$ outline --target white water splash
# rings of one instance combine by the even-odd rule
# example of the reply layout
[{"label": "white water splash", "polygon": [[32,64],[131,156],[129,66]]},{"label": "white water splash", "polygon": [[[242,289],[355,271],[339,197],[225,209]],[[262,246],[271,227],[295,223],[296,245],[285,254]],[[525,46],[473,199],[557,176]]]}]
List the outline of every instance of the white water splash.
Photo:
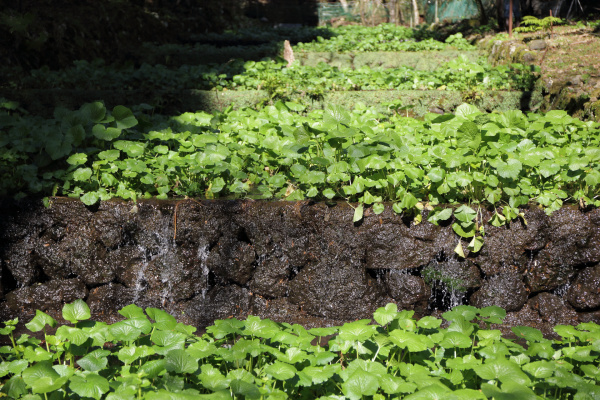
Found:
[{"label": "white water splash", "polygon": [[202,275],[205,279],[205,284],[201,291],[202,299],[205,299],[209,284],[208,285],[209,275],[209,269],[206,262],[209,255],[209,244],[203,246],[199,246],[197,254],[199,261],[200,259],[200,264],[202,272]]}]

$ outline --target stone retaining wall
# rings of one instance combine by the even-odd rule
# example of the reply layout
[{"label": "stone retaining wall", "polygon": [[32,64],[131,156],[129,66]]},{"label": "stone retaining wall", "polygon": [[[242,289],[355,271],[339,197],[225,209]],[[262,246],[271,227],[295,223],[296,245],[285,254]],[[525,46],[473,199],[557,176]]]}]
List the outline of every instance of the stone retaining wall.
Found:
[{"label": "stone retaining wall", "polygon": [[[498,305],[508,310],[507,323],[532,325],[549,332],[554,324],[575,324],[581,321],[600,321],[600,210],[585,211],[566,207],[549,216],[535,207],[524,210],[527,223],[518,219],[503,227],[486,226],[485,245],[478,254],[468,254],[465,260],[453,253],[458,241],[449,221],[441,227],[425,222],[415,225],[412,218],[399,216],[388,207],[378,216],[366,210],[363,221],[352,223],[353,209],[345,202],[332,205],[305,202],[219,201],[172,200],[131,203],[118,201],[102,202],[98,209],[87,208],[77,200],[55,198],[50,208],[44,208],[39,201],[0,201],[0,258],[2,265],[0,319],[19,317],[27,322],[38,308],[58,317],[63,304],[83,297],[98,319],[111,320],[119,317],[115,311],[130,303],[167,309],[181,320],[201,327],[211,324],[214,319],[252,315],[315,326],[371,317],[373,310],[391,301],[420,315],[439,312],[457,304]],[[489,219],[489,212],[483,211],[484,220]]]}]

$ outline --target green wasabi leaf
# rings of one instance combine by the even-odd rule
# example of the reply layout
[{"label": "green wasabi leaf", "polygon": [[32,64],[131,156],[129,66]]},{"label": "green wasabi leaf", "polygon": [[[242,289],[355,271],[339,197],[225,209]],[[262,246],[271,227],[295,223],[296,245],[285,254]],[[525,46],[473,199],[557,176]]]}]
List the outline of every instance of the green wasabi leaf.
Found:
[{"label": "green wasabi leaf", "polygon": [[82,397],[90,397],[99,400],[103,394],[110,390],[109,383],[107,379],[95,373],[90,373],[83,376],[74,376],[70,378],[69,388],[75,393]]},{"label": "green wasabi leaf", "polygon": [[390,322],[396,317],[398,309],[396,304],[390,303],[383,307],[379,308],[375,311],[374,316],[375,321],[381,325],[384,326]]},{"label": "green wasabi leaf", "polygon": [[126,107],[118,105],[112,111],[112,115],[114,118],[119,129],[127,129],[132,127],[138,124],[138,122],[131,110]]},{"label": "green wasabi leaf", "polygon": [[69,321],[74,324],[80,321],[86,320],[91,317],[90,310],[87,304],[83,300],[79,299],[71,303],[63,306],[62,313],[63,318]]},{"label": "green wasabi leaf", "polygon": [[379,387],[378,377],[371,373],[359,369],[350,376],[342,385],[342,391],[345,396],[353,400],[362,399],[363,396],[373,396],[377,391]]},{"label": "green wasabi leaf", "polygon": [[167,371],[172,372],[179,374],[191,374],[195,373],[198,368],[198,361],[183,349],[175,349],[166,353],[165,358],[165,366]]},{"label": "green wasabi leaf", "polygon": [[275,362],[267,366],[264,371],[268,375],[275,378],[275,379],[284,381],[292,378],[296,375],[297,371],[295,367],[289,364],[278,361]]},{"label": "green wasabi leaf", "polygon": [[47,325],[51,327],[55,327],[57,325],[57,321],[49,315],[41,311],[36,310],[36,315],[30,322],[24,325],[32,332],[37,332],[42,330]]},{"label": "green wasabi leaf", "polygon": [[88,192],[79,198],[86,205],[90,206],[96,204],[100,199],[100,197],[97,192]]},{"label": "green wasabi leaf", "polygon": [[83,182],[84,181],[88,181],[90,178],[92,174],[92,170],[89,168],[79,168],[73,172],[73,178],[77,181]]},{"label": "green wasabi leaf", "polygon": [[66,161],[71,165],[78,166],[76,165],[81,165],[86,163],[88,159],[88,156],[84,153],[75,153],[70,156]]},{"label": "green wasabi leaf", "polygon": [[360,203],[354,208],[353,222],[359,222],[363,217],[363,205],[364,204]]}]

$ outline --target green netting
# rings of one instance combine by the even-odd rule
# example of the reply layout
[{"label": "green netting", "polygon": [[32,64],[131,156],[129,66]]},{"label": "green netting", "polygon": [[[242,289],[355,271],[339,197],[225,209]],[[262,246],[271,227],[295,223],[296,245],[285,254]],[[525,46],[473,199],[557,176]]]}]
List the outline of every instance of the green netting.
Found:
[{"label": "green netting", "polygon": [[[343,17],[351,21],[361,21],[359,1],[347,1],[347,5],[346,9],[340,2],[332,3],[319,3],[318,7],[319,25],[324,25],[333,18]],[[371,20],[375,15],[376,23],[387,22],[390,14],[388,8],[391,3],[381,3],[378,7],[374,1],[369,1],[364,4],[363,12],[363,16],[368,22],[372,22]]]},{"label": "green netting", "polygon": [[[438,0],[438,17],[440,21],[449,20],[453,21],[465,19],[478,18],[478,10],[474,0]],[[346,10],[340,2],[332,3],[319,3],[318,8],[319,25],[324,25],[333,18],[344,17],[349,20],[355,20],[360,21],[358,2],[349,2]],[[434,22],[435,16],[436,0],[417,0],[420,12],[428,23]],[[376,9],[373,2],[368,2],[365,9],[365,17],[370,18],[373,11],[377,11],[380,17],[383,14],[389,16],[389,12],[387,8],[391,3],[385,3]],[[494,0],[482,0],[483,5],[487,14],[492,15],[494,8]],[[406,18],[410,17],[412,11],[409,1],[401,2],[401,6]]]},{"label": "green netting", "polygon": [[355,4],[349,4],[346,11],[340,3],[319,3],[318,9],[319,25],[324,25],[326,21],[330,21],[332,18],[345,17],[349,19],[353,18],[352,10]]},{"label": "green netting", "polygon": [[[441,21],[447,20],[454,21],[465,19],[477,18],[479,14],[476,4],[474,0],[437,0],[438,10],[438,19]],[[428,23],[434,22],[435,16],[436,0],[429,0],[425,9],[426,19]],[[489,15],[494,9],[494,0],[482,0],[484,8]]]}]

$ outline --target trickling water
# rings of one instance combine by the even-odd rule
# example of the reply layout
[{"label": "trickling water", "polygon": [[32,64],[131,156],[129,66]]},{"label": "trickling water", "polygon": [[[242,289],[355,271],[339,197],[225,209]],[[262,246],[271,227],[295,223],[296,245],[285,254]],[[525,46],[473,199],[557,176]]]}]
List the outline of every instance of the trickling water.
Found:
[{"label": "trickling water", "polygon": [[[134,289],[134,295],[133,302],[134,304],[139,300],[140,294],[145,288],[144,281],[145,283],[145,273],[149,262],[148,258],[138,271],[136,277]],[[142,248],[142,246],[138,246],[138,247],[142,253],[145,249]]]},{"label": "trickling water", "polygon": [[450,258],[446,262],[442,263],[435,260],[430,263],[423,271],[425,280],[430,283],[432,291],[430,299],[430,307],[435,309],[439,308],[445,310],[464,304],[466,297],[466,291],[463,280],[462,271],[462,265],[454,258]]},{"label": "trickling water", "polygon": [[202,275],[205,279],[205,284],[201,292],[202,299],[205,299],[209,284],[208,285],[209,275],[209,269],[206,262],[208,258],[209,254],[209,245],[207,244],[203,246],[199,246],[197,255],[201,265]]},{"label": "trickling water", "polygon": [[165,286],[161,293],[161,305],[165,306],[168,300],[172,303],[172,287],[175,276],[173,275],[176,273],[173,268],[167,268],[175,260],[171,260],[174,254],[173,250],[176,246],[171,227],[171,216],[161,215],[159,228],[151,233],[156,245],[156,253],[150,254],[146,251],[149,249],[139,248],[147,254],[145,262],[139,270],[136,279],[134,297],[134,303],[139,299],[146,287],[146,272],[149,264],[156,259],[168,257],[170,260],[164,260],[163,265],[167,267],[161,270],[159,276],[160,280]]},{"label": "trickling water", "polygon": [[567,293],[571,286],[571,282],[568,282],[564,284],[557,287],[557,288],[552,291],[552,294],[562,298],[566,296]]}]

